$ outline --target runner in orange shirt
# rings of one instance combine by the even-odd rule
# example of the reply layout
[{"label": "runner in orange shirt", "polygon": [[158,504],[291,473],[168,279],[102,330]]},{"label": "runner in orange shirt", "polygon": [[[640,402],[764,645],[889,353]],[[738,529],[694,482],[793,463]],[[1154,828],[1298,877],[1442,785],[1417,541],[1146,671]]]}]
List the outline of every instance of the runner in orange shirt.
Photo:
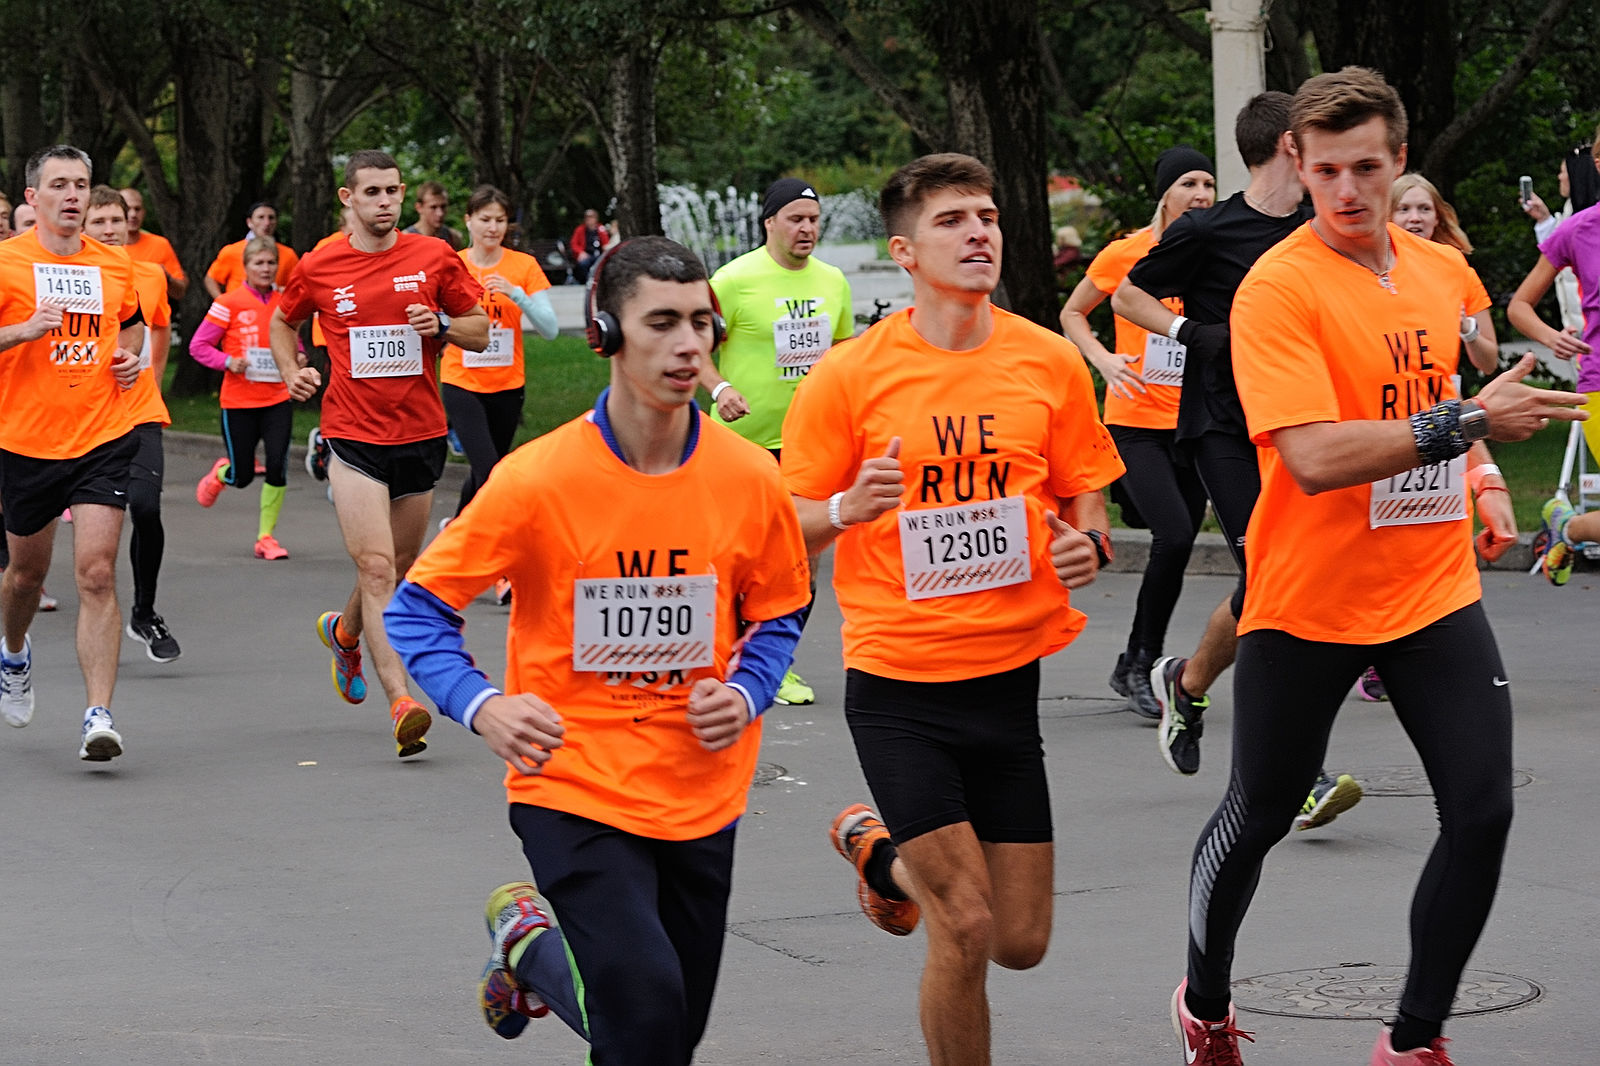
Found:
[{"label": "runner in orange shirt", "polygon": [[11,559],[0,585],[4,635],[0,651],[0,714],[10,726],[27,726],[34,712],[29,631],[52,556],[56,523],[66,506],[73,507],[74,568],[79,594],[77,650],[88,699],[81,732],[80,759],[105,762],[124,751],[109,708],[115,684],[122,623],[116,597],[116,556],[137,440],[126,392],[137,380],[144,329],[131,259],[81,233],[90,191],[91,160],[79,148],[56,144],[37,153],[27,162],[25,197],[38,214],[33,230],[0,244],[0,429],[0,496]]},{"label": "runner in orange shirt", "polygon": [[495,186],[479,186],[467,202],[466,223],[472,245],[459,253],[469,272],[485,289],[481,302],[490,320],[490,342],[483,352],[469,353],[455,345],[446,345],[440,370],[443,404],[472,469],[460,492],[456,514],[468,504],[499,460],[509,453],[523,410],[525,377],[524,340],[525,322],[547,340],[556,338],[560,328],[546,292],[550,283],[535,258],[503,246],[511,211],[510,199]]},{"label": "runner in orange shirt", "polygon": [[130,187],[119,191],[128,208],[128,238],[124,247],[136,262],[154,263],[162,268],[167,279],[169,303],[181,301],[186,293],[188,281],[171,243],[162,235],[142,232],[145,210],[142,194],[137,189]]},{"label": "runner in orange shirt", "polygon": [[[246,284],[246,269],[244,259],[245,244],[252,237],[275,238],[278,216],[275,207],[264,200],[251,206],[246,218],[248,233],[246,238],[222,247],[204,277],[204,285],[213,299]],[[274,283],[280,289],[285,288],[299,260],[298,254],[289,246],[278,242],[278,273]]]},{"label": "runner in orange shirt", "polygon": [[262,444],[265,470],[260,499],[258,529],[252,552],[256,558],[271,561],[287,559],[290,555],[274,535],[285,497],[292,421],[291,399],[270,347],[269,325],[280,298],[273,282],[278,267],[276,243],[269,238],[256,237],[246,243],[247,285],[218,297],[191,338],[190,354],[204,366],[225,371],[220,396],[222,434],[226,452],[198,482],[195,497],[202,507],[212,507],[225,487],[246,488],[254,478],[256,444]]},{"label": "runner in orange shirt", "polygon": [[[1060,312],[1063,331],[1106,382],[1104,420],[1128,471],[1112,488],[1113,499],[1123,498],[1151,530],[1150,550],[1125,651],[1119,655],[1110,678],[1111,688],[1129,699],[1129,709],[1146,718],[1159,719],[1162,712],[1151,682],[1152,663],[1162,654],[1168,625],[1182,589],[1184,573],[1206,506],[1205,488],[1191,463],[1177,454],[1175,434],[1186,352],[1178,342],[1150,333],[1119,315],[1114,316],[1116,352],[1108,351],[1095,336],[1086,316],[1114,293],[1130,271],[1160,239],[1168,223],[1192,209],[1211,207],[1216,198],[1212,164],[1203,154],[1184,145],[1164,150],[1156,162],[1157,210],[1151,224],[1102,248]],[[1184,311],[1181,298],[1164,301],[1176,314]]]},{"label": "runner in orange shirt", "polygon": [[[139,447],[131,463],[128,493],[128,512],[132,526],[129,553],[134,579],[134,597],[126,635],[142,642],[150,660],[163,664],[179,658],[181,649],[162,616],[154,608],[165,541],[160,505],[164,473],[163,428],[171,422],[160,388],[170,341],[171,314],[167,275],[158,264],[134,261],[134,282],[147,328],[140,356],[138,381],[128,393]],[[91,189],[84,233],[106,245],[125,248],[129,211],[119,191],[102,184]]]},{"label": "runner in orange shirt", "polygon": [[1124,471],[1114,445],[1099,419],[1090,373],[1071,343],[990,303],[1000,273],[1002,241],[990,170],[971,156],[944,153],[915,160],[892,175],[879,198],[891,256],[913,278],[914,306],[833,347],[799,386],[784,424],[781,465],[812,555],[837,540],[833,583],[844,616],[845,712],[868,785],[883,817],[859,803],[840,813],[830,832],[835,847],[854,865],[862,907],[879,928],[904,936],[926,914],[929,945],[921,988],[921,1024],[933,1063],[987,1064],[990,1060],[987,966],[1028,969],[1042,959],[1051,929],[1053,869],[1052,827],[1038,720],[1039,659],[1069,644],[1086,624],[1066,590],[1088,584],[1111,555],[1102,489]]},{"label": "runner in orange shirt", "polygon": [[489,341],[489,319],[478,303],[483,291],[445,242],[395,230],[405,189],[395,160],[382,151],[362,150],[350,156],[339,193],[355,224],[347,242],[334,242],[309,254],[292,276],[271,319],[271,347],[292,399],[303,401],[314,395],[323,378],[317,368],[300,365],[297,327],[313,313],[319,314],[328,343],[329,381],[322,403],[321,428],[333,457],[328,474],[345,546],[357,568],[357,582],[343,611],[325,611],[316,622],[319,638],[333,654],[332,677],[341,699],[358,704],[367,697],[359,642],[363,632],[387,698],[399,757],[423,752],[431,715],[410,696],[405,669],[386,639],[381,613],[397,582],[422,548],[434,487],[445,465],[445,416],[436,381],[436,360],[447,338],[468,350],[481,350]]},{"label": "runner in orange shirt", "polygon": [[[811,596],[800,527],[770,455],[697,411],[697,376],[722,332],[704,269],[689,251],[662,237],[643,237],[617,245],[594,271],[591,343],[611,358],[611,383],[590,411],[503,459],[475,499],[415,563],[386,612],[389,633],[412,673],[445,714],[470,727],[506,762],[511,822],[537,881],[501,885],[485,907],[493,947],[478,993],[485,1021],[510,1039],[548,1007],[591,1043],[590,1062],[674,1066],[691,1062],[711,1007],[724,938],[735,834],[758,755],[761,714],[771,703],[800,634],[799,613]],[[505,695],[478,670],[464,647],[460,611],[503,573],[517,589],[510,615]]]},{"label": "runner in orange shirt", "polygon": [[1189,975],[1172,996],[1172,1017],[1188,1063],[1204,1066],[1241,1063],[1229,985],[1235,941],[1270,848],[1285,836],[1320,766],[1341,700],[1367,664],[1378,666],[1398,716],[1429,774],[1442,828],[1411,905],[1412,961],[1395,1023],[1379,1032],[1371,1066],[1448,1066],[1440,1033],[1464,967],[1489,914],[1512,814],[1511,717],[1508,680],[1482,607],[1463,482],[1463,457],[1475,439],[1523,440],[1552,420],[1581,420],[1583,396],[1524,386],[1531,357],[1468,400],[1457,399],[1451,381],[1460,353],[1459,322],[1470,269],[1457,249],[1415,237],[1389,221],[1390,186],[1405,164],[1406,117],[1398,94],[1374,72],[1353,67],[1307,80],[1294,97],[1290,117],[1298,171],[1312,198],[1316,216],[1260,258],[1238,291],[1231,317],[1234,370],[1251,437],[1260,450],[1262,488],[1246,537],[1249,567],[1235,673],[1233,762],[1226,796],[1197,841],[1190,881]]}]

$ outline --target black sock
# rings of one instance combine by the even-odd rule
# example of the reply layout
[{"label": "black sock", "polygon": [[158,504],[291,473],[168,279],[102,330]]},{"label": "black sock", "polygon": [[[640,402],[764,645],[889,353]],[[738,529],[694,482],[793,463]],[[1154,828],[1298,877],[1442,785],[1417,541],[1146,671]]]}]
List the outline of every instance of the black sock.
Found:
[{"label": "black sock", "polygon": [[1231,1004],[1227,998],[1218,999],[1200,996],[1191,990],[1185,990],[1185,1004],[1190,1014],[1197,1019],[1208,1024],[1219,1024],[1228,1018]]},{"label": "black sock", "polygon": [[1392,1025],[1391,1045],[1395,1051],[1400,1052],[1426,1047],[1439,1037],[1442,1031],[1442,1023],[1416,1018],[1401,1012]]},{"label": "black sock", "polygon": [[902,901],[908,898],[896,885],[893,879],[891,870],[892,864],[897,855],[897,851],[892,842],[885,840],[875,846],[864,870],[864,876],[870,888],[891,901]]}]

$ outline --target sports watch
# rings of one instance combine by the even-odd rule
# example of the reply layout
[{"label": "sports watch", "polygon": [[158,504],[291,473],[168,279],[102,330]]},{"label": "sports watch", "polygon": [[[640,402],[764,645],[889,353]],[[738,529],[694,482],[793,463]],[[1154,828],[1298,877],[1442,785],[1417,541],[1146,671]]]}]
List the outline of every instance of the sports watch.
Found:
[{"label": "sports watch", "polygon": [[1486,411],[1475,401],[1468,400],[1461,403],[1458,425],[1463,440],[1470,444],[1487,438],[1490,431],[1489,417]]},{"label": "sports watch", "polygon": [[436,316],[438,324],[437,337],[443,339],[451,326],[451,319],[449,315],[441,311],[437,311]]}]

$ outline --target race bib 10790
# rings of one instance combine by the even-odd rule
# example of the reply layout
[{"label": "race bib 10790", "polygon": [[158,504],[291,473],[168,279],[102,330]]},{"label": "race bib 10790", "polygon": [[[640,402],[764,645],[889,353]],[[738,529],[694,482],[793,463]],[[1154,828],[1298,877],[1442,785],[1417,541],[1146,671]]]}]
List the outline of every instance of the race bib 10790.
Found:
[{"label": "race bib 10790", "polygon": [[577,671],[610,672],[690,670],[714,665],[716,596],[717,580],[714,574],[660,578],[624,577],[574,580],[573,668]]}]

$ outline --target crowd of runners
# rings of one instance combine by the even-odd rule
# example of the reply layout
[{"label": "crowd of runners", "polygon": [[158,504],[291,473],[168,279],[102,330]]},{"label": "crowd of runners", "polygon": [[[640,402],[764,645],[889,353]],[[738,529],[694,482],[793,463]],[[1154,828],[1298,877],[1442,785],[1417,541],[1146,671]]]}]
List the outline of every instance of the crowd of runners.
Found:
[{"label": "crowd of runners", "polygon": [[[1511,820],[1511,699],[1476,573],[1517,539],[1508,489],[1486,447],[1600,411],[1600,285],[1583,286],[1581,328],[1547,326],[1533,308],[1566,267],[1593,278],[1595,207],[1543,230],[1536,264],[1510,305],[1512,324],[1581,366],[1577,392],[1527,386],[1531,357],[1501,371],[1487,296],[1454,213],[1424,176],[1406,174],[1406,116],[1395,91],[1373,72],[1351,67],[1248,102],[1234,129],[1249,187],[1217,204],[1212,161],[1184,145],[1159,157],[1152,223],[1102,249],[1060,313],[1064,337],[996,306],[1004,233],[988,168],[964,154],[930,154],[895,171],[879,197],[890,257],[911,276],[913,303],[857,335],[847,277],[816,256],[822,202],[805,179],[780,177],[761,199],[762,245],[714,272],[666,237],[620,239],[585,265],[587,343],[609,362],[610,383],[584,414],[512,452],[531,365],[524,335],[558,332],[540,264],[505,246],[513,205],[488,185],[466,200],[465,239],[447,225],[444,187],[420,185],[415,227],[399,229],[408,191],[397,162],[381,150],[356,151],[342,170],[342,227],[301,258],[275,239],[276,210],[262,202],[202,279],[214,301],[184,350],[219,372],[223,454],[194,488],[200,507],[262,476],[255,557],[288,559],[275,533],[287,486],[293,405],[322,396],[306,466],[328,489],[355,576],[346,602],[313,618],[339,699],[361,704],[375,673],[400,758],[424,752],[433,717],[411,685],[505,760],[509,816],[532,876],[495,888],[484,910],[491,951],[476,993],[485,1022],[505,1039],[551,1011],[588,1041],[595,1064],[689,1063],[707,1026],[720,965],[737,830],[769,705],[816,699],[791,665],[815,600],[817,561],[829,547],[844,639],[844,713],[872,802],[846,804],[827,831],[874,926],[928,938],[918,1009],[931,1063],[989,1063],[988,964],[1031,969],[1050,944],[1056,855],[1038,711],[1040,660],[1069,646],[1088,622],[1071,597],[1114,558],[1106,490],[1152,542],[1127,640],[1109,680],[1134,713],[1154,721],[1161,759],[1181,775],[1198,771],[1209,688],[1233,665],[1231,773],[1190,862],[1188,967],[1169,1004],[1184,1063],[1217,1066],[1243,1062],[1229,989],[1234,946],[1269,850],[1291,830],[1322,826],[1361,799],[1360,783],[1322,763],[1345,694],[1393,704],[1438,798],[1440,830],[1412,903],[1412,959],[1395,1018],[1376,1035],[1374,1066],[1449,1065],[1442,1028],[1493,899]],[[28,161],[26,204],[5,210],[0,272],[0,496],[6,530],[0,716],[20,728],[34,717],[30,635],[60,522],[70,512],[84,709],[79,757],[104,762],[124,753],[110,709],[124,631],[159,664],[182,654],[156,603],[162,556],[162,383],[176,304],[189,282],[168,241],[144,230],[139,192],[91,185],[89,158],[60,144]],[[1167,632],[1208,502],[1241,573],[1185,657],[1166,654]],[[1558,495],[1545,506],[1540,570],[1559,586],[1600,523]],[[506,678],[496,684],[468,652],[461,613],[488,589],[509,609]],[[452,431],[471,465],[452,515],[423,550]],[[127,512],[134,598],[124,627],[115,558]],[[1461,396],[1461,358],[1493,377],[1472,399]],[[1117,318],[1109,345],[1087,319],[1108,298]]]}]

